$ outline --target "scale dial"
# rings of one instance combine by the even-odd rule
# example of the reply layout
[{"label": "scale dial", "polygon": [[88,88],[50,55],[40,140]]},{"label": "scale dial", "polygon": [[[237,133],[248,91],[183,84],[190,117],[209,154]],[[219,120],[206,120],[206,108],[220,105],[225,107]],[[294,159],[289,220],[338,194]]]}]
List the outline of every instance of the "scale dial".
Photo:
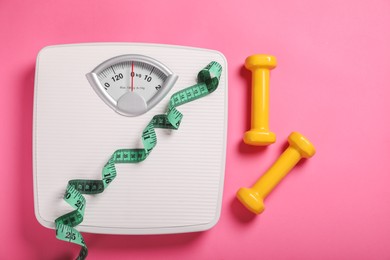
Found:
[{"label": "scale dial", "polygon": [[89,82],[100,97],[104,102],[121,115],[130,116],[137,116],[146,112],[155,106],[169,91],[177,80],[178,76],[174,74],[171,70],[160,62],[148,56],[132,54],[115,57],[105,61],[99,65],[91,72],[86,75]]}]

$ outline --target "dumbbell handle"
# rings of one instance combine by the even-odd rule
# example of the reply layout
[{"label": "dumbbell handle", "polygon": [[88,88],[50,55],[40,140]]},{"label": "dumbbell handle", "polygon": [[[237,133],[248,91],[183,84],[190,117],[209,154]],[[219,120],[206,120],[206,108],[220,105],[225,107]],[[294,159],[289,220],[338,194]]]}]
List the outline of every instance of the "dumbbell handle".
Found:
[{"label": "dumbbell handle", "polygon": [[289,172],[300,160],[302,157],[298,150],[293,147],[289,146],[280,156],[271,167],[267,170],[265,174],[262,175],[252,187],[264,200],[268,195],[277,185]]},{"label": "dumbbell handle", "polygon": [[252,100],[251,104],[252,108],[251,119],[251,129],[263,129],[268,130],[269,128],[268,121],[269,123],[269,90],[270,74],[269,69],[265,68],[258,68],[252,71]]}]

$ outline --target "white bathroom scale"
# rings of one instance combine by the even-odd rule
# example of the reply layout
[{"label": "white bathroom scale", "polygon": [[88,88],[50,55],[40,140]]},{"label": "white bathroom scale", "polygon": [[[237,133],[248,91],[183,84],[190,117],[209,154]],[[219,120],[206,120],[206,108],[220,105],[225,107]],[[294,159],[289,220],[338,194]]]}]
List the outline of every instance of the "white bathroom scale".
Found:
[{"label": "white bathroom scale", "polygon": [[201,231],[209,229],[217,223],[220,215],[224,180],[227,128],[228,75],[226,58],[219,51],[179,46],[133,43],[87,43],[44,47],[39,53],[36,62],[33,138],[34,205],[36,218],[44,227],[55,228],[54,219],[74,210],[63,199],[68,181],[74,179],[102,179],[102,169],[115,150],[122,149],[142,148],[141,134],[155,114],[165,114],[172,94],[196,84],[198,72],[214,61],[223,66],[218,88],[208,95],[177,107],[183,116],[179,129],[155,129],[157,136],[157,145],[143,162],[128,164],[116,164],[117,175],[103,193],[85,196],[86,200],[84,221],[75,228],[83,232],[114,234],[157,234]]}]

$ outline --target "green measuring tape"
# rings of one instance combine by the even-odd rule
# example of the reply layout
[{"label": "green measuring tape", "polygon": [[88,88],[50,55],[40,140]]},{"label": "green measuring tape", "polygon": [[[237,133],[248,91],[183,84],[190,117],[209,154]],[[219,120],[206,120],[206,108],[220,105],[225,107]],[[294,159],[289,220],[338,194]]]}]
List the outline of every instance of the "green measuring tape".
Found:
[{"label": "green measuring tape", "polygon": [[74,210],[57,218],[55,221],[56,235],[57,239],[77,244],[81,246],[80,252],[77,258],[79,260],[85,259],[88,253],[88,249],[82,236],[74,227],[80,224],[83,220],[86,204],[86,198],[81,194],[95,194],[102,193],[107,186],[113,181],[117,174],[115,166],[116,163],[137,163],[145,160],[156,145],[157,139],[155,128],[171,129],[175,130],[179,128],[183,116],[181,112],[176,109],[176,107],[203,97],[215,91],[219,83],[222,70],[222,66],[218,63],[213,61],[200,71],[197,78],[198,84],[189,87],[175,93],[171,96],[166,114],[155,115],[142,132],[142,137],[143,149],[121,149],[114,152],[103,168],[102,173],[102,180],[87,180],[77,179],[69,181],[64,196],[64,200],[75,209]]}]

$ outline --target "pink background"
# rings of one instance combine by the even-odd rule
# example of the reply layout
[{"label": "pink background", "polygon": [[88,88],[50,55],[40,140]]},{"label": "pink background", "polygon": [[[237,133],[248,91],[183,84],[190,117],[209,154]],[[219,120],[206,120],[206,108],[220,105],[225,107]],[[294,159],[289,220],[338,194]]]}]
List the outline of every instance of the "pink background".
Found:
[{"label": "pink background", "polygon": [[[43,227],[36,221],[33,209],[32,162],[32,118],[35,59],[39,50],[48,45],[87,42],[141,42],[183,45],[219,50],[227,56],[229,67],[229,120],[225,186],[220,222],[208,232],[171,235],[131,236],[84,234],[90,250],[90,259],[340,259],[390,259],[390,135],[388,130],[390,105],[388,99],[390,92],[390,1],[338,1],[257,1],[137,1],[1,0],[0,5],[0,59],[1,77],[0,113],[1,201],[2,213],[0,217],[1,228],[0,259],[73,259],[80,247],[56,240],[54,231]],[[295,130],[303,133],[316,145],[317,155],[296,167],[266,200],[266,210],[262,215],[254,216],[243,208],[234,198],[238,187],[251,185],[271,164],[285,147],[288,134]],[[250,73],[243,68],[245,57],[255,53],[270,53],[278,58],[278,66],[271,74],[270,127],[277,135],[277,143],[265,149],[248,146],[242,143],[242,135],[249,127]]]}]

